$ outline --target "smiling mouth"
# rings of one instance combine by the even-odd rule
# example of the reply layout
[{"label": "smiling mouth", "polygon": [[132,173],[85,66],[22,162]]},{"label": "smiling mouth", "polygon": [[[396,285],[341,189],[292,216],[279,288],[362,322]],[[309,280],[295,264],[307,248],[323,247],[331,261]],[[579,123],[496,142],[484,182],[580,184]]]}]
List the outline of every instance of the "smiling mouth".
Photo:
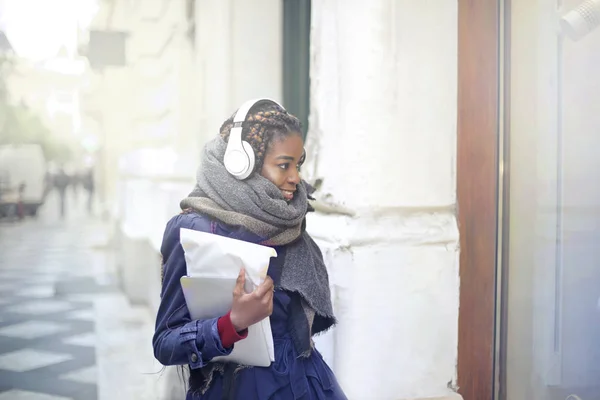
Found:
[{"label": "smiling mouth", "polygon": [[285,189],[280,189],[282,194],[284,198],[288,201],[292,200],[294,196],[294,191],[284,190]]}]

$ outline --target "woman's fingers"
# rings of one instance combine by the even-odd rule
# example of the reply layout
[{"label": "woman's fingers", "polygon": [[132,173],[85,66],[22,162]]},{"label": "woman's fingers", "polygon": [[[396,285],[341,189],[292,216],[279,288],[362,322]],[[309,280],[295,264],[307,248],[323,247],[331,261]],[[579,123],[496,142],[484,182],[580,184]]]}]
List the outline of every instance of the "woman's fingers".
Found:
[{"label": "woman's fingers", "polygon": [[234,294],[239,296],[243,294],[244,294],[245,276],[245,270],[242,268],[240,271],[236,281],[236,284],[234,290]]},{"label": "woman's fingers", "polygon": [[264,297],[265,295],[273,292],[274,285],[272,280],[271,278],[267,276],[267,277],[263,283],[256,288],[255,292],[254,292],[257,297]]}]

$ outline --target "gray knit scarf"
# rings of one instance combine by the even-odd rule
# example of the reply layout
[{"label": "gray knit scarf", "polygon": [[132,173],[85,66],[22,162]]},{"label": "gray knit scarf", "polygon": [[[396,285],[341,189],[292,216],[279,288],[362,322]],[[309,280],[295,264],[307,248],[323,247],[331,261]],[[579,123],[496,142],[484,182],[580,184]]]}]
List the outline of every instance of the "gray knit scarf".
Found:
[{"label": "gray knit scarf", "polygon": [[[222,162],[227,145],[219,135],[205,146],[202,162],[197,174],[197,184],[193,192],[186,198],[182,200],[180,205],[183,210],[191,209],[201,214],[209,216],[227,225],[240,226],[263,239],[260,244],[271,246],[284,246],[282,268],[276,287],[292,293],[290,329],[297,352],[305,357],[311,356],[312,348],[312,335],[325,331],[335,324],[330,294],[328,276],[321,252],[316,244],[305,230],[305,215],[312,210],[308,201],[313,190],[304,180],[298,186],[292,201],[287,202],[277,187],[271,182],[257,173],[242,181],[236,179],[227,172]],[[211,366],[203,373],[209,382],[215,369],[222,371],[222,366]]]}]

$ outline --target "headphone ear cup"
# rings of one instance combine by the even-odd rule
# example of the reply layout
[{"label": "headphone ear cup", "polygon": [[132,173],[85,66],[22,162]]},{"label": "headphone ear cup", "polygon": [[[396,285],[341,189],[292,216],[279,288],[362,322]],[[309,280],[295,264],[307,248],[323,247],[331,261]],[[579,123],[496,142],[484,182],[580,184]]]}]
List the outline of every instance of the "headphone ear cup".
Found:
[{"label": "headphone ear cup", "polygon": [[268,99],[254,99],[246,102],[239,108],[233,118],[233,122],[234,126],[230,129],[230,134],[223,162],[226,169],[231,175],[240,180],[246,179],[254,172],[255,166],[255,156],[254,151],[248,142],[242,140],[242,125],[251,109],[257,102],[271,102],[278,106],[283,110],[286,110],[275,101]]},{"label": "headphone ear cup", "polygon": [[253,149],[249,143],[245,141],[242,141],[242,145],[245,152],[248,156],[249,162],[248,169],[246,173],[244,173],[244,179],[250,175],[254,171],[255,165],[255,154]]},{"label": "headphone ear cup", "polygon": [[240,142],[242,148],[235,149],[229,149],[226,153],[224,159],[224,165],[229,173],[239,180],[243,180],[249,177],[254,172],[255,162],[255,155],[253,150],[249,143],[245,141]]}]

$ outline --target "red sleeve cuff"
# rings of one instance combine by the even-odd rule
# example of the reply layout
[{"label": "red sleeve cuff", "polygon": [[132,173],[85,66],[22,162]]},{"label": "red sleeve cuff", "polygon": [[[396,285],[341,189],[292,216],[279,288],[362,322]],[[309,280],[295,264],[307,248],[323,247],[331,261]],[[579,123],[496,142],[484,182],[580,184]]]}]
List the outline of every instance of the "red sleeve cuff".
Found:
[{"label": "red sleeve cuff", "polygon": [[217,324],[218,331],[222,344],[224,348],[228,348],[232,347],[234,343],[247,337],[248,331],[246,328],[244,331],[238,332],[236,331],[231,321],[230,316],[230,311],[226,315],[218,319]]}]

